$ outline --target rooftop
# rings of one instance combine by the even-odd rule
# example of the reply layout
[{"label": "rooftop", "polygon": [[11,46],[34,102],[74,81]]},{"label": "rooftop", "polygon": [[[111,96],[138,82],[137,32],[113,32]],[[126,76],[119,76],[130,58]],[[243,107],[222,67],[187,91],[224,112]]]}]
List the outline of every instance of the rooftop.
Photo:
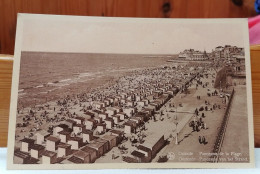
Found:
[{"label": "rooftop", "polygon": [[52,136],[50,136],[45,139],[47,140],[55,142],[59,142],[61,140],[59,138]]},{"label": "rooftop", "polygon": [[79,137],[70,137],[70,139],[68,140],[75,141],[81,141],[83,139]]},{"label": "rooftop", "polygon": [[66,135],[70,135],[72,133],[70,132],[65,130],[61,130],[63,131],[58,132],[59,134]]},{"label": "rooftop", "polygon": [[32,149],[36,150],[40,150],[45,149],[45,147],[41,145],[37,144],[33,144],[31,148]]},{"label": "rooftop", "polygon": [[46,150],[45,150],[42,155],[44,156],[51,157],[55,156],[57,153],[55,152],[50,151]]},{"label": "rooftop", "polygon": [[73,156],[71,157],[67,160],[73,163],[78,164],[84,163],[84,160],[81,159],[77,157]]},{"label": "rooftop", "polygon": [[82,133],[87,134],[93,134],[93,131],[85,129],[82,131]]},{"label": "rooftop", "polygon": [[65,121],[71,123],[76,124],[76,121],[69,119],[68,119]]},{"label": "rooftop", "polygon": [[35,140],[27,138],[23,138],[25,139],[20,140],[21,142],[32,143],[33,144]]},{"label": "rooftop", "polygon": [[14,152],[14,156],[16,156],[20,158],[25,159],[29,157],[30,156],[29,153],[26,153],[19,150],[17,150]]},{"label": "rooftop", "polygon": [[152,150],[142,145],[139,145],[137,148],[146,152],[148,152]]},{"label": "rooftop", "polygon": [[58,146],[60,148],[68,148],[72,146],[69,144],[63,143],[59,143]]},{"label": "rooftop", "polygon": [[81,150],[89,153],[95,152],[97,151],[92,148],[87,146],[84,146]]},{"label": "rooftop", "polygon": [[94,143],[87,144],[87,146],[95,149],[100,149],[98,148],[103,147],[103,144],[99,142],[92,142]]},{"label": "rooftop", "polygon": [[117,134],[122,134],[124,132],[120,130],[116,130],[114,129],[109,131],[112,133]]},{"label": "rooftop", "polygon": [[141,158],[145,156],[146,155],[138,151],[134,150],[131,154],[131,155]]},{"label": "rooftop", "polygon": [[114,135],[106,135],[104,136],[100,139],[104,139],[109,141],[114,139],[118,136]]},{"label": "rooftop", "polygon": [[72,155],[74,156],[82,159],[83,158],[84,158],[90,155],[89,153],[81,150],[78,151]]}]

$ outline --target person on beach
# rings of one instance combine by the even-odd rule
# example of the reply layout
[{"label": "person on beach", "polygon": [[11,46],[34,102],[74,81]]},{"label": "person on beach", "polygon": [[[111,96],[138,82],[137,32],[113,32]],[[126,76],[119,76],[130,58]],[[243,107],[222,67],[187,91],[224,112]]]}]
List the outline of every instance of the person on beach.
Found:
[{"label": "person on beach", "polygon": [[200,144],[202,143],[202,139],[200,135],[198,139]]},{"label": "person on beach", "polygon": [[198,109],[196,108],[195,110],[195,114],[198,115]]},{"label": "person on beach", "polygon": [[206,144],[206,140],[204,136],[201,138],[201,142],[205,145]]}]

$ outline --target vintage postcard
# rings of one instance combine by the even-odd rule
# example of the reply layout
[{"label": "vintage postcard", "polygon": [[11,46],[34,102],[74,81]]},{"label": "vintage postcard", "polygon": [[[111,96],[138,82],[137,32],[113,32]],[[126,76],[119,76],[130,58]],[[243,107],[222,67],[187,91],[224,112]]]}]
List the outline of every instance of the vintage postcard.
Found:
[{"label": "vintage postcard", "polygon": [[247,19],[157,19],[63,16],[19,14],[17,28],[13,74],[8,145],[8,169],[91,169],[114,168],[243,168],[254,167],[253,121],[251,75]]}]

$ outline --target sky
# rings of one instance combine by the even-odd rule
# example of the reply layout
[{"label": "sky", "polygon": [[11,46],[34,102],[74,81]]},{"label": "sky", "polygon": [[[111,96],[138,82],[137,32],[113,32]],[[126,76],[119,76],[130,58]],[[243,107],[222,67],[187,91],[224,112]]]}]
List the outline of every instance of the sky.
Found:
[{"label": "sky", "polygon": [[190,48],[209,51],[220,45],[234,45],[240,47],[244,47],[244,39],[248,39],[248,35],[244,35],[244,25],[248,25],[246,19],[228,19],[224,20],[214,19],[201,20],[157,19],[131,18],[113,18],[91,17],[58,16],[40,15],[35,15],[31,16],[25,15],[23,23],[22,51],[60,52],[95,53],[152,54],[175,54]]}]

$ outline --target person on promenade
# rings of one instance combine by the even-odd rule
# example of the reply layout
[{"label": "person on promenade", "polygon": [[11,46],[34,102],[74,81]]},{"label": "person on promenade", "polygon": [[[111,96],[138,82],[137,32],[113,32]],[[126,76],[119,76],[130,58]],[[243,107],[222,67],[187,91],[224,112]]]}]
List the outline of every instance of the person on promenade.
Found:
[{"label": "person on promenade", "polygon": [[115,155],[113,150],[112,152],[112,160],[116,159],[115,158]]}]

